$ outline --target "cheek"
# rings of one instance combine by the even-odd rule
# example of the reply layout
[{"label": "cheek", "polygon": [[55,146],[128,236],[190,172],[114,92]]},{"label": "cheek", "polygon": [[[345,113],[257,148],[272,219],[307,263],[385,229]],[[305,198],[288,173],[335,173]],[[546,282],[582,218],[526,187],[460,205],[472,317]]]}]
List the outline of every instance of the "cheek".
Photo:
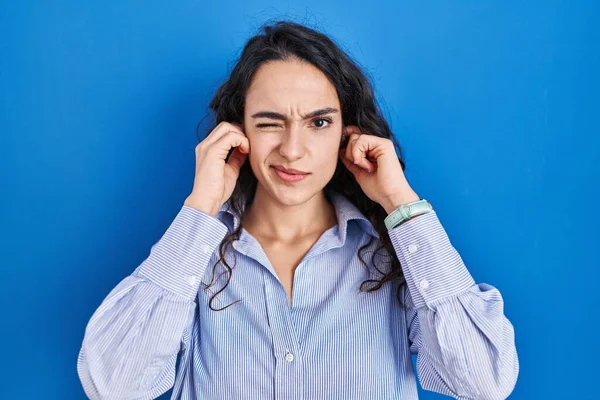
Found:
[{"label": "cheek", "polygon": [[265,143],[258,143],[255,141],[251,141],[250,146],[251,150],[248,156],[248,161],[255,175],[261,172],[257,170],[266,168],[268,165],[267,159],[268,161],[269,149],[265,145]]},{"label": "cheek", "polygon": [[339,160],[339,143],[336,143],[328,146],[321,150],[319,158],[321,161],[321,165],[323,169],[330,170],[335,170]]},{"label": "cheek", "polygon": [[274,149],[277,145],[276,141],[272,140],[274,139],[264,134],[263,135],[255,136],[253,135],[249,137],[251,155],[253,154],[256,159],[261,158],[266,158]]}]

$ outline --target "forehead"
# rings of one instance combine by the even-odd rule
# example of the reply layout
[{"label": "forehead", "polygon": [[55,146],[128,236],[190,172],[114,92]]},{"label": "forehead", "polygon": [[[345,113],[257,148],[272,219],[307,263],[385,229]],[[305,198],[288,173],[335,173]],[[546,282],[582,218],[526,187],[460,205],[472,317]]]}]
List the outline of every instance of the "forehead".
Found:
[{"label": "forehead", "polygon": [[329,81],[324,73],[311,64],[297,61],[276,61],[262,65],[254,75],[246,96],[246,108],[250,111],[254,109],[267,107],[272,108],[278,107],[286,109],[291,107],[298,108],[302,111],[309,111],[318,106],[340,106],[335,86]]}]

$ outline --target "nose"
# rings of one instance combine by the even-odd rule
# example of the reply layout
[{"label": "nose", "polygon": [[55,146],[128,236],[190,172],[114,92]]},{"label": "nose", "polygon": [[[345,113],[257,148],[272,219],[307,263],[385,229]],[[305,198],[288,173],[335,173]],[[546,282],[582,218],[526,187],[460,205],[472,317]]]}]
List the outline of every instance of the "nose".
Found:
[{"label": "nose", "polygon": [[279,148],[279,153],[287,159],[292,160],[299,159],[303,157],[305,152],[305,142],[306,138],[303,132],[302,127],[298,126],[290,126],[290,128],[285,131],[281,137],[281,142]]}]

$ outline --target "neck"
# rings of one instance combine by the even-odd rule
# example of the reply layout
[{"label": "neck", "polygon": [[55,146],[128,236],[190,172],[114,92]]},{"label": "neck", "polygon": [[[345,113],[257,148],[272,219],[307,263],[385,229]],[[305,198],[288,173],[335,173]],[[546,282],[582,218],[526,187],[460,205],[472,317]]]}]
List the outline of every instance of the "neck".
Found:
[{"label": "neck", "polygon": [[254,236],[278,242],[293,243],[312,235],[319,235],[338,223],[334,206],[328,202],[325,193],[321,191],[305,202],[297,205],[289,205],[283,204],[266,192],[258,185],[253,201],[245,210],[242,219],[244,228]]}]

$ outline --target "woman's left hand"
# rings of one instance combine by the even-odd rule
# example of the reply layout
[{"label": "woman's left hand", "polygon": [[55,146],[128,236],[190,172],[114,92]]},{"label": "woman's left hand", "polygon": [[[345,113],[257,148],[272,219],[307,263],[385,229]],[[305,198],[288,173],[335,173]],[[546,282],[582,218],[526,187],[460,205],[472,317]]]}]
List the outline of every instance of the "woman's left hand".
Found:
[{"label": "woman's left hand", "polygon": [[389,139],[367,134],[363,134],[357,126],[347,126],[345,130],[348,137],[347,146],[340,149],[339,156],[342,162],[353,175],[361,187],[363,191],[369,198],[382,206],[388,214],[401,205],[421,199],[410,186],[407,181],[396,153],[393,142]]}]

